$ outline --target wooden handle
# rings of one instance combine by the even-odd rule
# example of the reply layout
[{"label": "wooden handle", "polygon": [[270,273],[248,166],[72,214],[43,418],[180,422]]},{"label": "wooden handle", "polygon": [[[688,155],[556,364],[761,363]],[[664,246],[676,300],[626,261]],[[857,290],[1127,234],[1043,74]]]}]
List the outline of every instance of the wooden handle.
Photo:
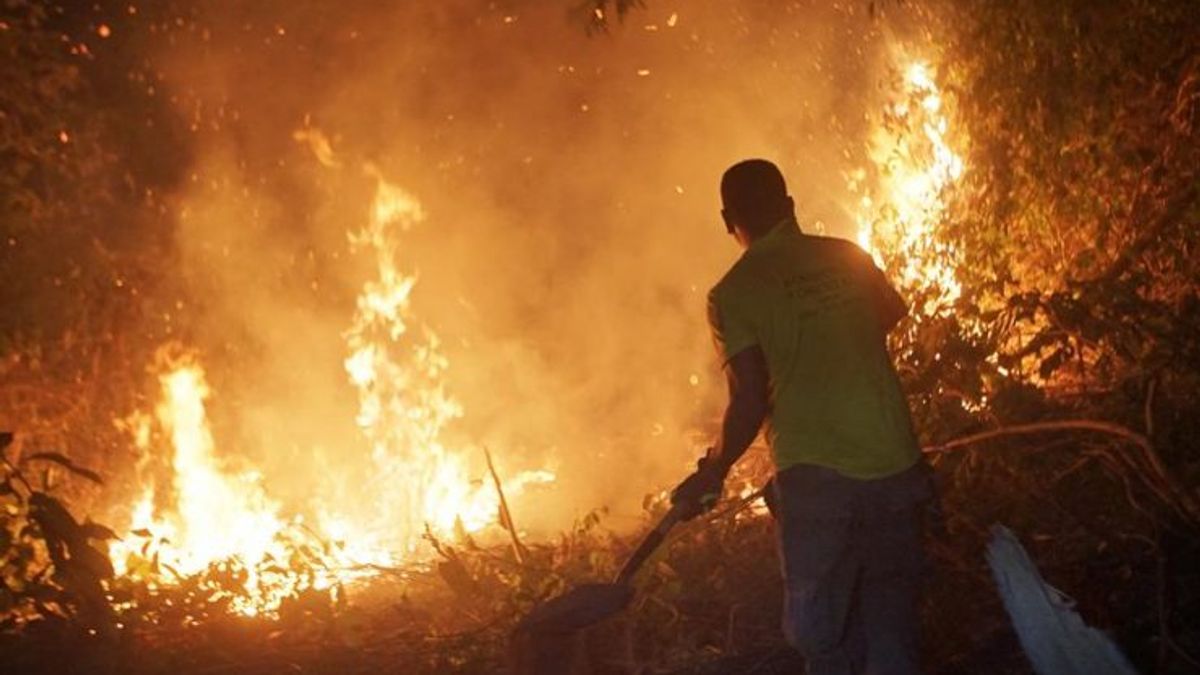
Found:
[{"label": "wooden handle", "polygon": [[627,585],[645,561],[662,543],[671,529],[681,520],[682,510],[674,505],[645,537],[623,567],[617,577],[615,583],[619,585]]}]

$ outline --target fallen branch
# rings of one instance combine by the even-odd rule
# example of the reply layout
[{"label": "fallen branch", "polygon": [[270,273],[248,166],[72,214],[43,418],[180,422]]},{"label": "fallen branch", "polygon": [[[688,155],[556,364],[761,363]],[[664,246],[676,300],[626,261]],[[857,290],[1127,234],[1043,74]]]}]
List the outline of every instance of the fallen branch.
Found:
[{"label": "fallen branch", "polygon": [[1092,420],[1061,420],[1057,421],[1029,423],[998,428],[966,436],[938,445],[927,446],[922,449],[925,453],[930,454],[945,452],[995,438],[1014,435],[1023,435],[1059,431],[1086,430],[1107,433],[1125,438],[1136,444],[1144,446],[1149,445],[1149,439],[1143,435],[1118,424]]},{"label": "fallen branch", "polygon": [[921,449],[927,454],[939,454],[1001,437],[1068,431],[1091,431],[1115,436],[1138,447],[1146,464],[1148,487],[1161,498],[1186,521],[1195,526],[1200,526],[1200,504],[1181,486],[1173,479],[1156,451],[1150,438],[1145,435],[1116,423],[1083,419],[1073,419],[1012,425],[973,434],[936,445],[927,446]]}]

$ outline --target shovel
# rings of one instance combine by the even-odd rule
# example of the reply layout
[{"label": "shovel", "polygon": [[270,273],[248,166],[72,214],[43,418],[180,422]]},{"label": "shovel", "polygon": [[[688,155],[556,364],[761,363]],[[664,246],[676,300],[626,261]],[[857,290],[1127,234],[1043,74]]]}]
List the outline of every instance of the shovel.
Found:
[{"label": "shovel", "polygon": [[673,526],[682,519],[683,512],[677,507],[672,507],[645,537],[626,562],[613,582],[584,584],[539,606],[518,623],[513,635],[517,650],[518,672],[527,673],[569,672],[579,650],[578,632],[620,612],[631,602],[634,592],[630,581],[645,561],[661,544]]}]

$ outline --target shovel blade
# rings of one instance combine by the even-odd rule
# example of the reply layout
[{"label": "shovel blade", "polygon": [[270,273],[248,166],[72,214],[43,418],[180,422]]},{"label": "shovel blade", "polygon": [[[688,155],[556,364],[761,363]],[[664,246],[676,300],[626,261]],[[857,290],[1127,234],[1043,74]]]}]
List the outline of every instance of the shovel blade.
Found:
[{"label": "shovel blade", "polygon": [[584,584],[563,595],[552,599],[536,608],[518,624],[517,631],[535,634],[558,634],[578,631],[601,621],[623,610],[630,602],[633,596],[633,588],[623,584]]}]

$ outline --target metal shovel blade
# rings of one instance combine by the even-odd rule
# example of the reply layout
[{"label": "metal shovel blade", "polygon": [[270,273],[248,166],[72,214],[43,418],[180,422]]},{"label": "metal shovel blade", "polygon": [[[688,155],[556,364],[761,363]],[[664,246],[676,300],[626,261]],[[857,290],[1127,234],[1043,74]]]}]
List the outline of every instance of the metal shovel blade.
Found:
[{"label": "metal shovel blade", "polygon": [[644,562],[663,541],[673,526],[682,519],[683,511],[678,507],[672,507],[643,539],[628,560],[612,584],[584,584],[537,607],[518,624],[517,631],[529,634],[559,634],[573,632],[590,626],[623,610],[631,601],[634,593],[631,583],[634,575]]},{"label": "metal shovel blade", "polygon": [[519,622],[512,635],[512,671],[520,675],[560,675],[564,673],[586,672],[586,658],[581,631],[623,610],[632,600],[634,592],[631,582],[636,571],[665,538],[672,526],[682,518],[681,508],[672,508],[644,539],[630,557],[613,583],[595,583],[582,585],[537,607]]},{"label": "metal shovel blade", "polygon": [[517,631],[535,634],[568,633],[584,629],[622,611],[631,601],[634,593],[633,588],[625,584],[600,584],[594,583],[579,586],[564,595],[552,599],[537,607],[518,624]]}]

